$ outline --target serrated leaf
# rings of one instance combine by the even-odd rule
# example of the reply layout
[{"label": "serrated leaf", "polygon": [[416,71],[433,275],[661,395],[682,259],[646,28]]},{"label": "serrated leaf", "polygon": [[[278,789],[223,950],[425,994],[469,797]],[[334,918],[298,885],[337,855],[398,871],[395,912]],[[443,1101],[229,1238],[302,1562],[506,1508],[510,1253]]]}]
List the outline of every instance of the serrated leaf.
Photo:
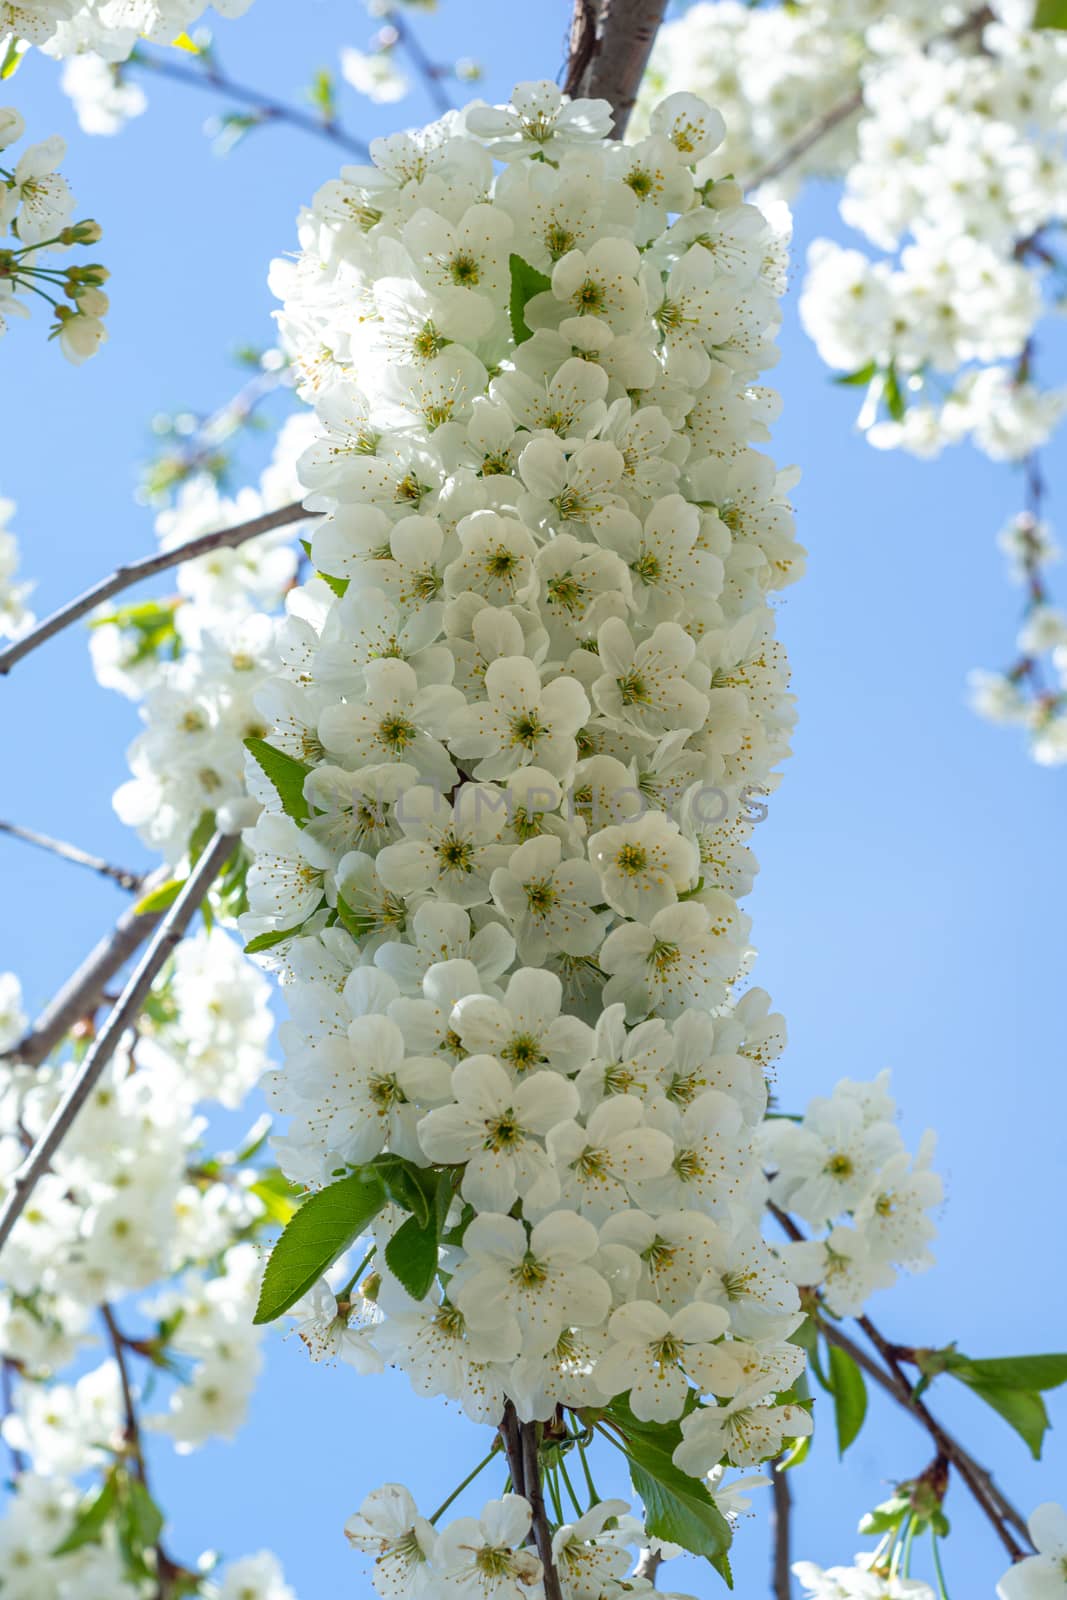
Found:
[{"label": "serrated leaf", "polygon": [[1067,1381],[1067,1353],[1050,1353],[998,1358],[974,1359],[955,1353],[946,1363],[946,1370],[963,1381],[1030,1391],[1040,1391],[1056,1388]]},{"label": "serrated leaf", "polygon": [[90,1543],[99,1542],[106,1526],[117,1509],[118,1497],[116,1477],[112,1473],[106,1479],[99,1493],[79,1514],[66,1537],[51,1553],[56,1557],[71,1553]]},{"label": "serrated leaf", "polygon": [[309,766],[257,737],[249,737],[244,740],[245,747],[257,762],[276,790],[285,813],[298,822],[305,822],[309,815],[309,808],[304,796],[304,783],[311,770]]},{"label": "serrated leaf", "polygon": [[266,1267],[254,1321],[258,1326],[275,1320],[299,1300],[366,1229],[388,1199],[383,1184],[372,1168],[363,1168],[309,1197],[294,1215],[276,1243]]},{"label": "serrated leaf", "polygon": [[1033,24],[1034,28],[1067,29],[1067,0],[1038,0],[1035,11]]},{"label": "serrated leaf", "polygon": [[1044,1434],[1049,1425],[1046,1408],[1039,1394],[1019,1389],[985,1384],[971,1383],[970,1388],[1004,1419],[1022,1438],[1029,1448],[1034,1459],[1040,1459]]},{"label": "serrated leaf", "polygon": [[390,1239],[385,1249],[385,1263],[410,1295],[417,1300],[423,1300],[434,1282],[438,1264],[438,1231],[434,1220],[427,1225],[420,1224],[416,1217],[410,1216]]},{"label": "serrated leaf", "polygon": [[551,289],[551,279],[513,252],[510,257],[511,284],[509,302],[509,315],[514,342],[517,346],[532,337],[532,331],[525,322],[524,313],[527,303],[535,295]]},{"label": "serrated leaf", "polygon": [[832,1388],[839,1456],[843,1456],[861,1430],[867,1412],[867,1392],[862,1372],[851,1356],[836,1345],[829,1345],[829,1372]]},{"label": "serrated leaf", "polygon": [[705,1557],[722,1575],[728,1587],[732,1587],[732,1576],[727,1555],[732,1538],[730,1527],[702,1481],[689,1477],[674,1464],[670,1456],[657,1448],[646,1434],[631,1438],[627,1444],[631,1481],[645,1508],[647,1529],[654,1537],[677,1544],[694,1554]]}]

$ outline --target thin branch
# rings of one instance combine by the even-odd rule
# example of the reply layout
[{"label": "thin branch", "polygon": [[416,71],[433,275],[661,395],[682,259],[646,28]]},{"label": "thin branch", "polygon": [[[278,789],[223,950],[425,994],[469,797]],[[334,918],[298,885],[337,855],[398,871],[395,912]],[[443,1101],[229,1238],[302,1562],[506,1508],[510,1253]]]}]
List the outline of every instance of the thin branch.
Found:
[{"label": "thin branch", "polygon": [[443,114],[453,109],[452,101],[442,82],[444,74],[439,66],[431,60],[401,9],[397,8],[389,11],[386,19],[423,83],[438,113]]},{"label": "thin branch", "polygon": [[614,110],[614,137],[623,138],[637,94],[668,0],[574,0],[574,12],[564,84],[565,92],[574,97],[607,99]]},{"label": "thin branch", "polygon": [[0,1212],[0,1249],[5,1243],[40,1178],[44,1174],[113,1055],[123,1034],[138,1014],[164,964],[185,933],[206,892],[235,847],[235,837],[217,832],[194,866],[180,893],[168,910],[149,945],[45,1127],[23,1164],[18,1168]]},{"label": "thin branch", "polygon": [[[109,983],[146,939],[154,933],[162,919],[163,911],[139,913],[132,906],[119,919],[112,930],[101,940],[48,1005],[24,1037],[0,1056],[0,1060],[36,1066],[43,1062],[79,1021],[92,1015],[105,998]],[[150,891],[168,880],[167,869],[159,869],[145,881],[145,888]]]},{"label": "thin branch", "polygon": [[118,1326],[111,1306],[105,1302],[100,1307],[101,1316],[106,1328],[111,1349],[118,1370],[123,1401],[124,1421],[124,1440],[137,1477],[147,1489],[147,1471],[139,1424],[126,1354],[126,1340]]},{"label": "thin branch", "polygon": [[772,1530],[773,1541],[771,1590],[775,1600],[792,1600],[791,1564],[791,1524],[792,1496],[788,1472],[783,1470],[780,1461],[772,1466],[772,1493],[773,1497]]},{"label": "thin branch", "polygon": [[129,891],[137,891],[142,887],[143,875],[114,865],[101,858],[84,851],[78,847],[0,818],[0,832],[35,846],[70,862],[86,867]]},{"label": "thin branch", "polygon": [[520,1427],[513,1403],[509,1399],[505,1403],[503,1417],[498,1427],[509,1468],[512,1490],[522,1496],[525,1492],[525,1472],[520,1433]]},{"label": "thin branch", "polygon": [[252,107],[256,111],[259,121],[285,124],[326,139],[364,161],[369,161],[369,148],[365,142],[349,134],[332,118],[317,117],[290,104],[275,100],[259,91],[230,79],[210,57],[203,57],[205,64],[201,67],[188,66],[168,55],[154,53],[139,45],[129,59],[128,66],[145,68],[158,75],[199,88]]},{"label": "thin branch", "polygon": [[[0,1399],[2,1403],[4,1419],[12,1415],[14,1410],[13,1375],[18,1370],[16,1364],[6,1356],[0,1360]],[[15,1445],[8,1445],[13,1475],[18,1479],[27,1469],[27,1461],[25,1455]]]},{"label": "thin branch", "polygon": [[108,576],[59,609],[0,653],[0,676],[6,675],[20,660],[51,638],[93,610],[97,605],[132,586],[178,565],[221,548],[236,548],[249,540],[274,529],[310,519],[316,514],[307,512],[300,502],[293,503],[231,527],[207,533],[178,546],[120,566]]},{"label": "thin branch", "polygon": [[526,1498],[532,1510],[532,1534],[542,1565],[545,1600],[563,1600],[562,1590],[552,1551],[552,1536],[544,1503],[539,1448],[540,1425],[535,1421],[518,1424],[521,1445]]},{"label": "thin branch", "polygon": [[[780,175],[809,152],[828,135],[862,108],[864,104],[864,87],[861,83],[833,105],[790,142],[778,156],[744,180],[743,187],[752,190]],[[932,37],[923,48],[927,50],[937,43],[958,41],[981,31],[995,16],[990,7],[983,5],[954,27]]]},{"label": "thin branch", "polygon": [[[1025,1520],[995,1483],[990,1472],[979,1464],[970,1453],[934,1416],[921,1398],[917,1397],[903,1368],[904,1352],[915,1347],[895,1345],[865,1315],[854,1319],[882,1358],[884,1368],[878,1366],[867,1353],[841,1330],[838,1324],[820,1316],[817,1323],[828,1341],[844,1351],[898,1404],[915,1418],[931,1437],[938,1451],[957,1471],[990,1523],[1013,1562],[1019,1560],[1026,1552],[1017,1542],[1009,1528],[1013,1527],[1029,1542]],[[806,1237],[790,1215],[770,1202],[768,1208],[790,1240],[803,1243]]]}]

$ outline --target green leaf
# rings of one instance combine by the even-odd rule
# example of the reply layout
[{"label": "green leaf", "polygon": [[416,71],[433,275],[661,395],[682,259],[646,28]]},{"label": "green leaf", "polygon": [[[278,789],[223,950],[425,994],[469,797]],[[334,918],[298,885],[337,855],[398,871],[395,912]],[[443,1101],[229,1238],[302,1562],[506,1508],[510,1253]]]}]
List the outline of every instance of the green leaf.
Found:
[{"label": "green leaf", "polygon": [[1067,29],[1067,0],[1038,0],[1035,11],[1033,24],[1035,28]]},{"label": "green leaf", "polygon": [[731,1529],[702,1481],[692,1478],[675,1466],[669,1455],[659,1449],[646,1434],[629,1439],[627,1447],[632,1485],[645,1506],[647,1529],[657,1538],[678,1544],[693,1553],[705,1557],[732,1588],[732,1576],[727,1554],[731,1541]]},{"label": "green leaf", "polygon": [[427,1225],[421,1225],[415,1216],[410,1216],[388,1242],[385,1249],[386,1264],[410,1295],[417,1300],[423,1300],[434,1282],[438,1265],[438,1247],[439,1237],[435,1219]]},{"label": "green leaf", "polygon": [[968,1383],[1032,1391],[1054,1389],[1067,1381],[1067,1354],[1052,1353],[1013,1357],[976,1359],[954,1354],[946,1363],[946,1371]]},{"label": "green leaf", "polygon": [[167,910],[184,887],[185,879],[170,879],[138,900],[133,908],[134,914],[139,916]]},{"label": "green leaf", "polygon": [[164,1526],[164,1517],[145,1486],[137,1478],[129,1478],[123,1512],[123,1523],[126,1540],[133,1551],[140,1553],[157,1545]]},{"label": "green leaf", "polygon": [[105,1527],[117,1509],[118,1495],[116,1476],[113,1472],[106,1478],[99,1494],[81,1510],[67,1536],[52,1552],[53,1556],[59,1556],[74,1552],[87,1544],[99,1542]]},{"label": "green leaf", "polygon": [[858,1435],[862,1427],[867,1412],[867,1392],[862,1372],[852,1357],[836,1345],[829,1345],[829,1375],[831,1380],[839,1454],[841,1458]]},{"label": "green leaf", "polygon": [[414,1163],[391,1153],[385,1153],[376,1158],[371,1165],[376,1169],[390,1199],[410,1212],[423,1227],[430,1225],[435,1213],[440,1174],[430,1168],[420,1168]]},{"label": "green leaf", "polygon": [[891,362],[885,373],[883,396],[888,413],[892,420],[899,422],[903,419],[906,413],[907,405],[904,393],[900,385],[898,376],[894,365]]},{"label": "green leaf", "polygon": [[301,1298],[364,1231],[388,1199],[383,1184],[373,1168],[363,1168],[311,1196],[294,1215],[276,1243],[266,1268],[254,1320],[259,1325],[275,1320]]},{"label": "green leaf", "polygon": [[524,309],[533,296],[551,289],[551,279],[513,252],[510,257],[511,286],[509,304],[510,323],[515,344],[519,345],[533,336],[524,319]]},{"label": "green leaf", "polygon": [[309,808],[304,796],[304,782],[311,770],[308,765],[279,750],[260,738],[250,737],[244,740],[245,747],[252,755],[273,785],[278,794],[285,813],[300,823],[306,821],[309,815]]},{"label": "green leaf", "polygon": [[244,954],[254,954],[274,947],[299,934],[302,924],[283,930],[269,931],[256,936],[244,946]]},{"label": "green leaf", "polygon": [[864,366],[849,373],[836,376],[833,380],[835,384],[843,386],[858,386],[868,384],[875,376],[878,370],[876,362],[872,360]]},{"label": "green leaf", "polygon": [[1046,1408],[1039,1394],[1019,1389],[972,1383],[969,1387],[1018,1432],[1030,1450],[1034,1459],[1040,1459],[1044,1434],[1049,1425]]},{"label": "green leaf", "polygon": [[251,1192],[261,1201],[270,1219],[283,1227],[287,1226],[299,1208],[299,1193],[276,1167],[263,1173],[251,1186]]}]

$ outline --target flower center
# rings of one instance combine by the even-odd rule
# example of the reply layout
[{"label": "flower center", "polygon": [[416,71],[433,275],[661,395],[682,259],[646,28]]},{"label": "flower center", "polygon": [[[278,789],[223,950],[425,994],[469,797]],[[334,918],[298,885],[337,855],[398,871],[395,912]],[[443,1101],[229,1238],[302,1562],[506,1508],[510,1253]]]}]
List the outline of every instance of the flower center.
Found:
[{"label": "flower center", "polygon": [[407,748],[416,738],[417,730],[412,722],[398,714],[383,719],[378,730],[379,742],[388,749],[398,753]]},{"label": "flower center", "polygon": [[635,876],[645,871],[648,864],[648,856],[646,850],[638,845],[628,843],[622,846],[615,857],[615,865],[618,871],[627,876]]}]

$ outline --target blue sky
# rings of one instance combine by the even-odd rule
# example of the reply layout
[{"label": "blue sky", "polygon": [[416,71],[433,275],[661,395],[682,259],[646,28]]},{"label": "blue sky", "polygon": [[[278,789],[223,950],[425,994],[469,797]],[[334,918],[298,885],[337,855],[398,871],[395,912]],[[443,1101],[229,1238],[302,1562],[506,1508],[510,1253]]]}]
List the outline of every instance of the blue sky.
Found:
[{"label": "blue sky", "polygon": [[[852,431],[856,392],[833,387],[797,324],[798,265],[788,300],[777,384],[786,400],[773,454],[804,469],[796,500],[811,572],[781,603],[780,629],[793,661],[801,714],[793,760],[756,842],[763,872],[750,903],[761,957],[757,976],[789,1019],[791,1044],[780,1074],[782,1103],[796,1109],[844,1075],[863,1078],[891,1065],[908,1140],[936,1127],[947,1191],[934,1270],[875,1300],[874,1318],[896,1339],[994,1355],[1067,1346],[1057,1214],[1048,1207],[1067,1114],[1061,1040],[1064,775],[1034,768],[1012,735],[978,723],[963,705],[966,670],[1007,659],[1016,607],[992,536],[1019,503],[1016,477],[965,449],[933,465],[875,453]],[[50,60],[32,58],[7,88],[36,138],[60,130],[72,145],[64,168],[82,205],[106,230],[97,252],[112,270],[111,344],[86,368],[71,370],[37,327],[17,327],[6,341],[0,493],[18,501],[17,527],[42,612],[153,543],[151,517],[132,497],[155,412],[215,406],[237,387],[232,347],[269,340],[268,260],[295,246],[294,213],[339,163],[328,144],[278,127],[262,130],[222,161],[201,133],[211,97],[151,79],[149,112],[113,141],[81,136]],[[310,1367],[297,1343],[274,1340],[254,1417],[238,1440],[180,1460],[160,1446],[153,1472],[179,1551],[277,1549],[302,1599],[372,1593],[339,1528],[370,1486],[400,1477],[432,1508],[484,1451],[483,1436],[450,1408],[413,1399],[404,1380]],[[70,632],[0,685],[7,736],[0,813],[137,866],[145,855],[109,809],[136,724],[130,705],[95,688],[82,633]],[[6,904],[0,966],[19,969],[31,1004],[43,1000],[120,909],[118,892],[23,847],[1,841]],[[810,1468],[797,1476],[797,1554],[829,1564],[852,1557],[860,1513],[930,1460],[923,1434],[875,1402],[872,1421],[841,1467],[825,1427]],[[345,44],[364,45],[371,29],[361,6],[339,0],[258,0],[247,18],[218,29],[223,61],[234,76],[290,98]],[[485,97],[503,99],[515,78],[556,75],[570,10],[566,0],[502,6],[489,0],[442,0],[437,16],[415,19],[431,55],[474,55],[486,65]],[[935,1405],[1026,1509],[1064,1489],[1067,1403],[1051,1396],[1055,1429],[1037,1466],[1014,1434],[969,1396],[937,1387]],[[953,1600],[990,1593],[1003,1558],[958,1484],[946,1506],[955,1528],[947,1554]],[[378,109],[343,90],[344,121],[367,136],[425,118],[421,97]],[[766,1535],[749,1521],[735,1543],[739,1594],[766,1593]],[[814,193],[798,210],[798,258],[815,233],[842,234],[828,193]],[[702,1597],[719,1593],[719,1579],[696,1564],[674,1581]],[[1053,508],[1067,472],[1052,465]]]}]

